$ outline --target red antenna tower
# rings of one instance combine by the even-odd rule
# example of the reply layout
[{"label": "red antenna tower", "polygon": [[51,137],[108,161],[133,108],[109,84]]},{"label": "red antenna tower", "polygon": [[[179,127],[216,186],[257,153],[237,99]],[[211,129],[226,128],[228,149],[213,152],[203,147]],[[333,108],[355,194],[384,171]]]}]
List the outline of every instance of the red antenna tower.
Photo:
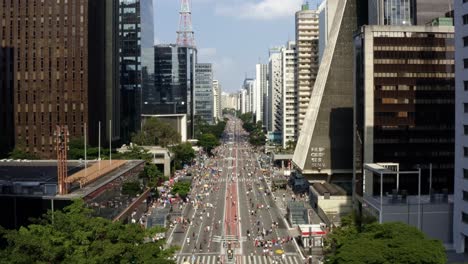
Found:
[{"label": "red antenna tower", "polygon": [[67,156],[68,148],[69,134],[67,126],[59,126],[57,125],[54,133],[56,146],[57,156],[57,160],[58,180],[59,194],[62,195],[68,194],[68,185],[65,181],[68,175],[67,174],[68,171],[67,166]]},{"label": "red antenna tower", "polygon": [[181,0],[181,5],[179,25],[179,29],[177,32],[177,45],[182,46],[189,46],[194,47],[195,45],[195,40],[194,33],[192,25],[192,21],[190,4],[190,0]]}]

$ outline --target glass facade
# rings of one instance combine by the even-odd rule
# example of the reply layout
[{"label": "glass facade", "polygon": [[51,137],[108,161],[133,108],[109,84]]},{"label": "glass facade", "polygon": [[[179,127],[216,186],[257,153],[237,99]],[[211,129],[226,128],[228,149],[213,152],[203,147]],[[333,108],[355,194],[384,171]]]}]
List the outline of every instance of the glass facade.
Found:
[{"label": "glass facade", "polygon": [[188,135],[190,138],[193,134],[194,109],[193,100],[193,94],[196,58],[197,51],[194,47],[179,46],[172,44],[170,45],[156,45],[154,48],[154,86],[150,87],[144,87],[143,92],[143,113],[150,115],[160,115],[183,114],[187,114],[188,130]]},{"label": "glass facade", "polygon": [[139,130],[141,121],[141,99],[143,86],[153,87],[154,63],[154,51],[153,47],[154,39],[153,0],[120,0],[119,13],[120,17],[119,22],[120,52],[120,67],[121,101],[121,134],[123,141],[128,141],[133,133]]},{"label": "glass facade", "polygon": [[196,64],[196,83],[194,91],[195,113],[195,118],[200,118],[204,121],[210,124],[214,124],[214,107],[213,84],[213,75],[212,64],[206,63]]},{"label": "glass facade", "polygon": [[384,25],[410,25],[414,24],[413,21],[412,10],[414,7],[413,0],[383,0],[384,8]]},{"label": "glass facade", "polygon": [[[454,33],[449,31],[426,32],[422,27],[403,32],[381,27],[371,28],[357,38],[356,46],[357,50],[356,71],[357,88],[356,93],[356,143],[356,160],[364,163],[393,162],[400,164],[400,170],[415,170],[420,167],[425,175],[429,175],[429,168],[432,163],[433,184],[439,192],[444,189],[453,190],[454,138]],[[400,177],[400,188],[415,194],[417,188],[417,177]],[[386,182],[383,186],[390,193],[396,182]],[[372,34],[372,43],[364,43],[364,34]],[[365,65],[368,60],[370,53],[373,58],[373,66]],[[423,180],[422,187],[426,191],[429,183]],[[378,182],[374,180],[374,190],[378,190]],[[363,165],[357,165],[358,170]],[[373,68],[372,73],[367,69]]]}]

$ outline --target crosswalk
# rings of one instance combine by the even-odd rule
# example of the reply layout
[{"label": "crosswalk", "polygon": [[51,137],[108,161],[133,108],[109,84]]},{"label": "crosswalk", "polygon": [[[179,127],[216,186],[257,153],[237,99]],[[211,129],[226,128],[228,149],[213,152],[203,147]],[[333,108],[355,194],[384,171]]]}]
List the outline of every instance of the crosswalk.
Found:
[{"label": "crosswalk", "polygon": [[[203,183],[213,183],[226,182],[230,180],[226,178],[221,178],[219,179],[209,179],[204,181]],[[241,182],[245,182],[249,183],[254,182],[258,182],[258,180],[253,178],[238,178],[238,181]]]},{"label": "crosswalk", "polygon": [[[240,264],[271,264],[275,263],[282,264],[300,264],[304,263],[302,259],[297,255],[287,255],[282,258],[278,257],[266,256],[256,255],[254,256],[236,256],[233,263]],[[218,257],[221,255],[186,255],[181,255],[177,256],[176,263],[179,264],[184,264],[187,262],[191,264],[218,264],[218,261],[224,259]]]}]

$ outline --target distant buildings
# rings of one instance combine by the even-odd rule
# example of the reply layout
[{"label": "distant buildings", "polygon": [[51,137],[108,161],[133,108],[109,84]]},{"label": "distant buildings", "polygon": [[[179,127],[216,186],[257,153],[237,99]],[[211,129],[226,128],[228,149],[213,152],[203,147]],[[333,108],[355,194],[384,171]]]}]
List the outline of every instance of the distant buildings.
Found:
[{"label": "distant buildings", "polygon": [[268,67],[269,67],[268,73],[268,94],[267,99],[268,107],[268,118],[266,126],[267,127],[267,131],[281,133],[282,129],[282,119],[283,113],[282,109],[283,83],[283,66],[282,53],[283,47],[277,47],[279,48],[270,49],[270,55]]},{"label": "distant buildings", "polygon": [[[71,138],[80,138],[87,134],[90,142],[95,145],[98,140],[98,125],[101,121],[102,141],[116,140],[120,139],[120,91],[118,73],[118,17],[118,1],[87,1],[81,0],[64,2],[44,1],[12,1],[2,0],[0,12],[4,24],[0,29],[0,69],[1,119],[0,123],[2,152],[8,152],[14,144],[24,146],[24,150],[47,158],[55,157],[55,147],[53,136],[56,125],[67,125]],[[109,120],[112,120],[112,127],[109,127]],[[83,129],[86,122],[88,130]]]},{"label": "distant buildings", "polygon": [[197,62],[197,51],[195,47],[181,46],[173,44],[157,45],[154,48],[154,87],[148,86],[143,88],[143,115],[185,115],[187,122],[187,135],[190,139],[194,132],[194,98],[195,76],[195,66]]},{"label": "distant buildings", "polygon": [[194,109],[195,117],[199,117],[204,121],[210,124],[214,124],[214,111],[215,107],[213,91],[213,73],[212,64],[208,63],[197,63],[195,70],[195,76],[194,103]]},{"label": "distant buildings", "polygon": [[468,4],[463,1],[455,1],[454,9],[455,13],[455,75],[455,156],[455,165],[454,176],[455,180],[454,198],[455,196],[453,223],[454,231],[453,230],[454,248],[458,253],[467,252],[468,244],[468,71]]},{"label": "distant buildings", "polygon": [[121,137],[123,142],[128,142],[132,134],[139,130],[141,125],[141,121],[142,89],[149,90],[154,86],[154,41],[153,0],[120,0],[119,9],[119,37],[120,49],[119,53],[120,61],[121,121],[120,125],[121,131]]},{"label": "distant buildings", "polygon": [[214,106],[213,104],[214,116],[215,122],[222,119],[222,114],[221,95],[221,86],[218,80],[213,80],[213,96]]},{"label": "distant buildings", "polygon": [[315,10],[310,10],[308,4],[303,4],[301,10],[296,13],[295,17],[297,61],[297,73],[298,104],[299,108],[298,113],[298,122],[299,130],[301,130],[303,125],[307,110],[318,71],[318,53],[319,45],[318,41],[319,33],[319,13]]},{"label": "distant buildings", "polygon": [[255,122],[262,121],[264,127],[268,122],[268,64],[256,64],[256,74],[254,88],[254,101],[255,111],[254,111],[256,119],[255,118]]},{"label": "distant buildings", "polygon": [[222,92],[222,100],[221,104],[223,109],[230,109],[239,110],[238,103],[238,94],[234,93],[235,94],[231,94],[224,92]]}]

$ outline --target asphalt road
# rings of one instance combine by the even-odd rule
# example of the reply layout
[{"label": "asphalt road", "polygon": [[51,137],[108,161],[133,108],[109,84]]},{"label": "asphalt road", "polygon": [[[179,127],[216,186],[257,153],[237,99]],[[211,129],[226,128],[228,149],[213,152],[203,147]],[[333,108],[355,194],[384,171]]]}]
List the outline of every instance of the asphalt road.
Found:
[{"label": "asphalt road", "polygon": [[[181,249],[176,258],[178,263],[235,263],[240,264],[275,263],[296,264],[303,263],[302,259],[292,241],[288,242],[289,234],[280,210],[276,207],[272,197],[269,192],[257,159],[259,155],[248,143],[247,133],[243,130],[238,119],[231,118],[227,125],[222,145],[215,150],[215,156],[204,161],[205,168],[201,167],[196,168],[194,183],[191,195],[196,201],[185,208],[182,215],[192,223],[186,225],[178,224],[171,235],[170,241],[172,245],[179,245]],[[233,254],[232,259],[228,258],[229,249]],[[263,247],[259,244],[266,243]]]}]

